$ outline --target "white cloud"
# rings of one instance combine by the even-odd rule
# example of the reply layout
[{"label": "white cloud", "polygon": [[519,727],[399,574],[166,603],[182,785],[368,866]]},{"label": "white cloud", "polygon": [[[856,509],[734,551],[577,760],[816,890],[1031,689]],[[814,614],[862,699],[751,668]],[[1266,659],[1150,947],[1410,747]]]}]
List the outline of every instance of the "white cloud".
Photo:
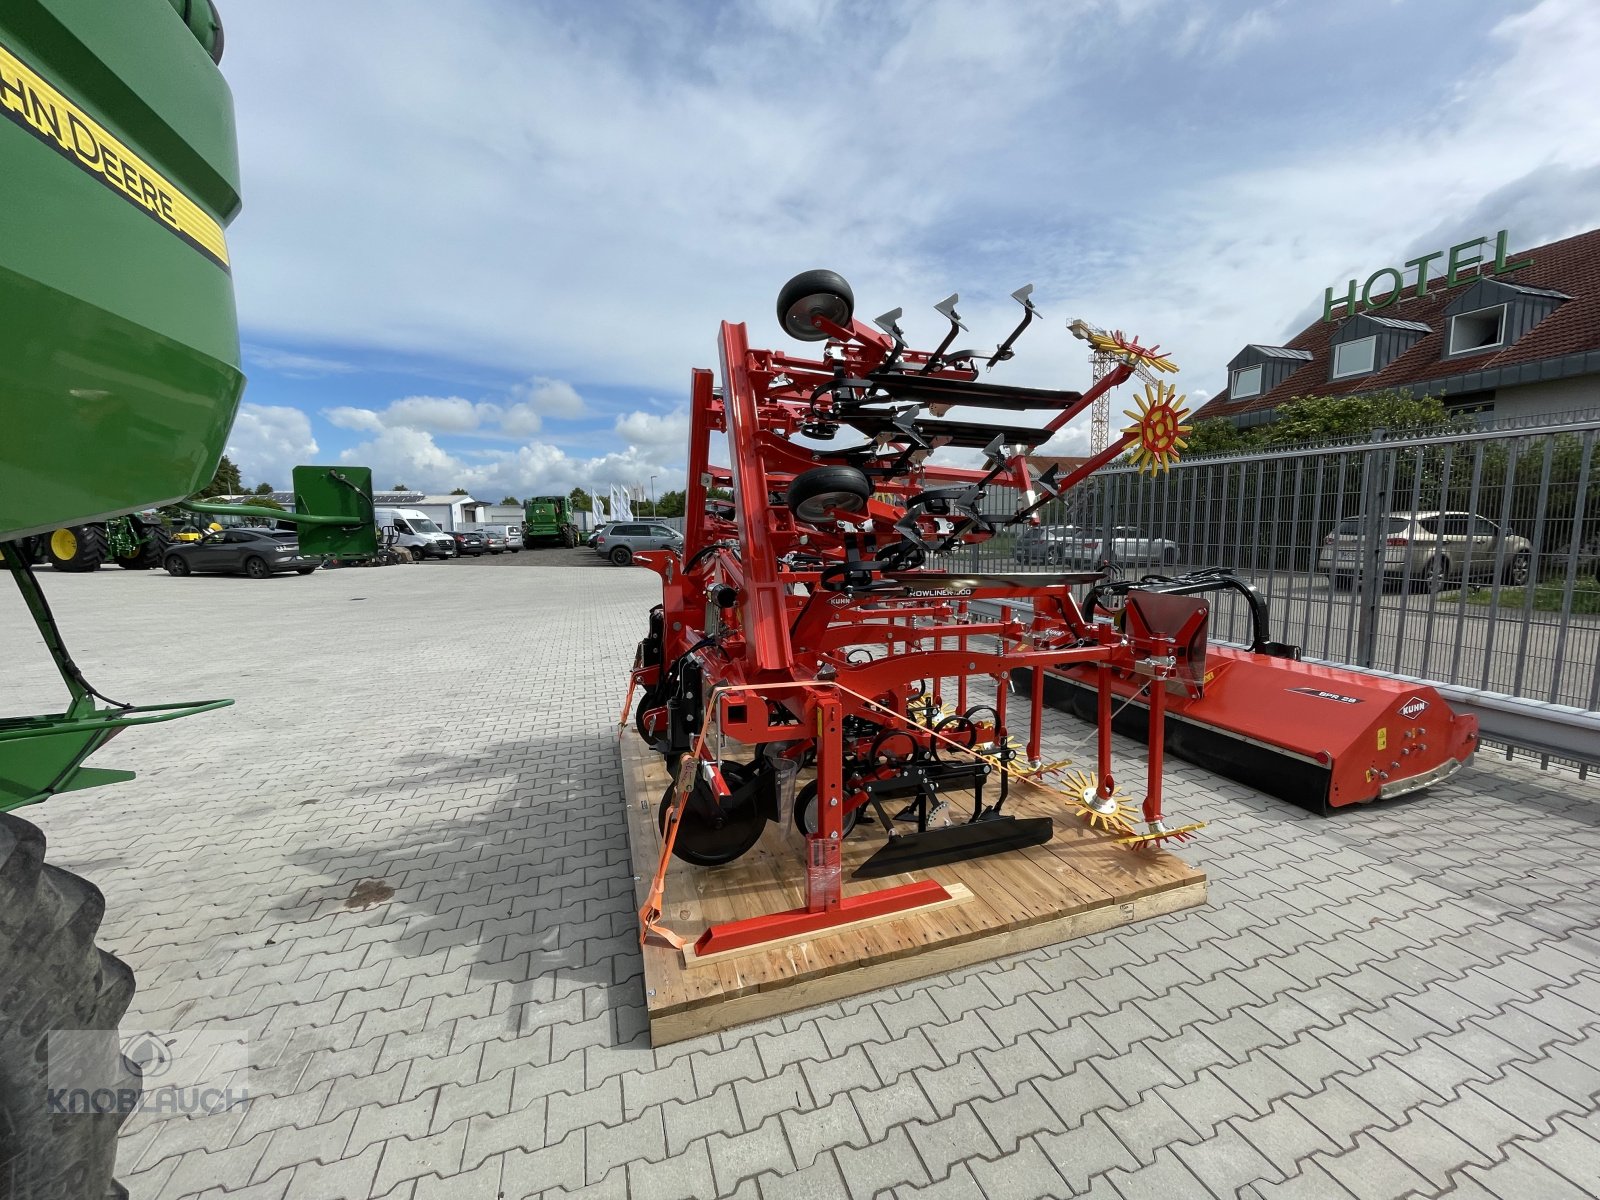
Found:
[{"label": "white cloud", "polygon": [[371,466],[377,479],[399,481],[440,494],[462,486],[478,497],[566,493],[576,486],[592,489],[619,485],[647,488],[653,475],[657,494],[684,486],[684,472],[661,456],[628,445],[623,450],[587,459],[576,457],[547,442],[530,442],[513,450],[487,450],[468,456],[454,454],[440,447],[428,432],[401,427],[385,429],[375,437],[341,452],[343,462]]},{"label": "white cloud", "polygon": [[358,370],[354,364],[341,360],[321,356],[288,352],[248,344],[242,347],[245,363],[294,378],[312,378],[334,374],[348,374]]},{"label": "white cloud", "polygon": [[383,418],[374,410],[359,407],[339,406],[322,411],[322,416],[337,427],[362,432],[381,432],[385,427]]},{"label": "white cloud", "polygon": [[388,427],[407,427],[445,433],[461,433],[476,430],[485,415],[484,408],[460,397],[411,396],[392,402],[383,414],[383,423]]},{"label": "white cloud", "polygon": [[642,411],[634,411],[617,417],[614,424],[614,432],[635,446],[642,445],[682,453],[686,447],[690,424],[689,412],[686,407],[666,414],[655,414]]},{"label": "white cloud", "polygon": [[[1469,4],[1444,26],[1410,6],[1372,7],[1023,0],[889,0],[869,8],[825,3],[631,8],[626,22],[599,8],[500,4],[474,8],[473,21],[423,0],[332,6],[286,0],[230,11],[228,74],[238,105],[246,205],[231,236],[244,326],[260,339],[438,355],[507,368],[531,378],[471,431],[529,438],[583,409],[560,377],[681,394],[687,366],[715,365],[717,320],[748,321],[754,346],[782,346],[771,311],[777,287],[793,272],[826,264],[850,277],[865,317],[901,303],[915,344],[934,344],[943,333],[930,303],[959,288],[973,346],[994,345],[1016,320],[1009,290],[1032,279],[1044,316],[994,378],[1067,387],[1087,383],[1087,358],[1063,326],[1075,314],[1161,342],[1185,369],[1179,390],[1220,387],[1224,364],[1245,341],[1271,339],[1324,288],[1394,260],[1426,230],[1474,237],[1492,216],[1526,245],[1594,224],[1594,190],[1558,186],[1600,161],[1600,108],[1588,100],[1600,51],[1600,12],[1590,0],[1543,0],[1497,22]],[[282,88],[287,63],[298,78],[339,78],[336,92]],[[1513,180],[1530,181],[1489,211],[1483,201]],[[365,433],[392,423],[337,411]],[[670,448],[640,424],[637,446]],[[1220,64],[1227,45],[1248,53]]]},{"label": "white cloud", "polygon": [[533,413],[545,416],[564,418],[576,418],[585,415],[588,409],[583,399],[572,385],[566,381],[541,377],[536,377],[512,391],[513,398],[519,406],[527,406]]},{"label": "white cloud", "polygon": [[268,481],[278,488],[287,488],[290,484],[293,466],[315,462],[318,449],[306,414],[299,409],[285,406],[267,406],[245,403],[240,408],[229,437],[225,453],[239,468],[244,481],[249,486]]}]

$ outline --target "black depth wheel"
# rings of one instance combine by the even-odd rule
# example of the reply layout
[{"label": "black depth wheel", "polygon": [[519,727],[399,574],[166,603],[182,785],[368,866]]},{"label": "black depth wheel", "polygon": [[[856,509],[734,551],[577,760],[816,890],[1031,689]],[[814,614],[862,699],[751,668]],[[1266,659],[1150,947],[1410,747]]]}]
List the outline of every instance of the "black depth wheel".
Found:
[{"label": "black depth wheel", "polygon": [[[816,782],[813,780],[805,785],[795,796],[792,818],[795,827],[802,835],[810,836],[816,833],[820,827]],[[841,816],[842,836],[848,837],[856,825],[861,811],[857,809],[845,809]]]},{"label": "black depth wheel", "polygon": [[857,468],[846,466],[828,466],[808,470],[795,477],[787,489],[786,503],[797,519],[808,524],[818,524],[829,519],[833,512],[858,513],[864,511],[873,489],[866,475]]},{"label": "black depth wheel", "polygon": [[804,272],[790,279],[779,292],[777,303],[777,317],[784,331],[794,338],[804,341],[823,341],[830,336],[813,324],[813,317],[820,316],[835,324],[848,327],[853,317],[853,291],[843,277],[830,270],[819,269]]},{"label": "black depth wheel", "polygon": [[[755,789],[741,792],[754,774],[750,766],[735,762],[725,762],[720,766],[731,793],[723,808],[718,806],[708,784],[696,770],[693,792],[685,805],[673,847],[674,856],[694,865],[715,866],[732,862],[750,850],[759,839],[767,821],[755,799]],[[675,800],[676,781],[664,793],[658,812],[658,827],[664,836],[669,812]]]}]

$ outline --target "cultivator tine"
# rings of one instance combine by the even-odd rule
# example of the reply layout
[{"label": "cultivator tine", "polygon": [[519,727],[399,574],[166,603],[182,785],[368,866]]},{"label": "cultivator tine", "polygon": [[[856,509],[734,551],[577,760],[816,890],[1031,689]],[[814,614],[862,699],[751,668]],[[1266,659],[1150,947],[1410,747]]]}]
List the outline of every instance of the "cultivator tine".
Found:
[{"label": "cultivator tine", "polygon": [[1053,823],[1049,817],[1029,818],[998,817],[920,832],[895,835],[852,873],[855,879],[870,879],[916,871],[1049,842],[1053,836]]},{"label": "cultivator tine", "polygon": [[943,363],[943,357],[958,333],[967,330],[954,309],[960,295],[954,293],[933,307],[950,322],[950,328],[945,337],[918,373],[925,375],[930,373]]},{"label": "cultivator tine", "polygon": [[1024,315],[1020,323],[997,349],[994,354],[986,363],[986,368],[991,368],[1000,362],[1012,357],[1012,346],[1020,335],[1039,314],[1031,299],[1034,284],[1028,284],[1012,293],[1012,297],[1024,306]]}]

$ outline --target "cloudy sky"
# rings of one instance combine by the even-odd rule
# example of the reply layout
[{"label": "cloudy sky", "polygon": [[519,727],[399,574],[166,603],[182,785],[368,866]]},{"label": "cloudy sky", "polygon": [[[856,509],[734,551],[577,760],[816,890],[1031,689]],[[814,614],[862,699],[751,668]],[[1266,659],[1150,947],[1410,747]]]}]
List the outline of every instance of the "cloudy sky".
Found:
[{"label": "cloudy sky", "polygon": [[[1519,248],[1600,226],[1600,7],[1591,0],[1351,0],[1336,4],[1161,0],[936,0],[575,3],[527,0],[221,0],[243,166],[244,212],[229,230],[249,387],[229,448],[248,481],[284,485],[297,461],[369,463],[380,486],[465,487],[484,498],[620,484],[681,487],[689,369],[714,365],[717,321],[747,320],[754,345],[788,345],[774,319],[775,292],[794,272],[825,265],[852,281],[861,317],[903,305],[913,344],[934,344],[943,331],[932,304],[956,290],[975,344],[999,342],[1016,318],[1009,292],[1030,281],[1043,316],[993,377],[1008,382],[1082,388],[1088,363],[1064,326],[1076,315],[1159,342],[1181,365],[1180,389],[1197,399],[1222,388],[1224,364],[1245,343],[1287,337],[1332,283],[1503,227]],[[1071,454],[1087,444],[1087,423],[1068,428],[1049,449]]]}]

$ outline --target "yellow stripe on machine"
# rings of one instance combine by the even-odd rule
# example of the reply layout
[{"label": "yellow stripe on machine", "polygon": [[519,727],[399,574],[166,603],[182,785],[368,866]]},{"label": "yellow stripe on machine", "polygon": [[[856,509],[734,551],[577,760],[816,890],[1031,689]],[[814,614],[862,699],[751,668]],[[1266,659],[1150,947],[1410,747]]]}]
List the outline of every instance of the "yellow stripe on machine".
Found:
[{"label": "yellow stripe on machine", "polygon": [[223,230],[215,220],[152,166],[8,49],[0,43],[0,115],[31,134],[182,238],[226,270],[229,262]]}]

